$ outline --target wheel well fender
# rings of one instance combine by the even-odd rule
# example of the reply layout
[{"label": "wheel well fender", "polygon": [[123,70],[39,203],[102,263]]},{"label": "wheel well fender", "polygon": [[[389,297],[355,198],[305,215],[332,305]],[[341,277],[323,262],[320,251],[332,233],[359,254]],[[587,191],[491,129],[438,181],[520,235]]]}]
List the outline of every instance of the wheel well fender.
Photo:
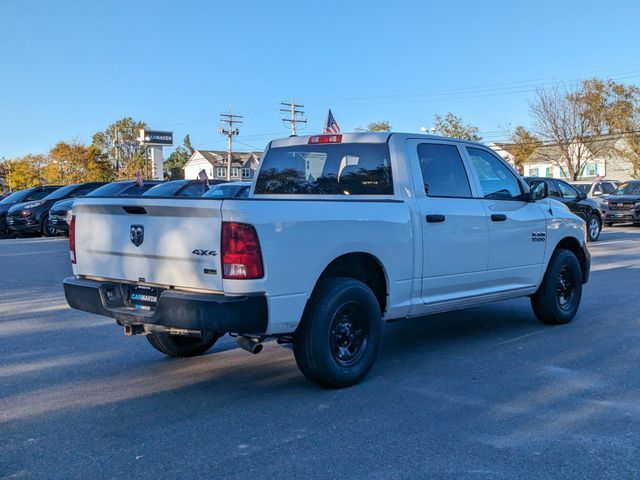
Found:
[{"label": "wheel well fender", "polygon": [[373,292],[378,302],[382,315],[387,308],[388,294],[388,280],[386,272],[381,263],[376,257],[367,253],[355,252],[341,255],[330,262],[320,275],[311,293],[310,298],[312,298],[322,281],[328,278],[335,277],[341,277],[352,278],[361,281],[369,287]]}]

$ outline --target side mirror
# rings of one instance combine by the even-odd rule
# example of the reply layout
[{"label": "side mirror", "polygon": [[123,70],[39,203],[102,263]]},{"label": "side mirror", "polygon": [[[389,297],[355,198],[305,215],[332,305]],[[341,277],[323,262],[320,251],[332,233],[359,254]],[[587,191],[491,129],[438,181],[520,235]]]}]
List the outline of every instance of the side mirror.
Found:
[{"label": "side mirror", "polygon": [[578,196],[579,200],[585,200],[587,198],[587,194],[583,192],[578,192]]},{"label": "side mirror", "polygon": [[549,191],[547,183],[543,181],[537,180],[533,180],[530,184],[531,197],[533,201],[540,200],[549,197]]}]

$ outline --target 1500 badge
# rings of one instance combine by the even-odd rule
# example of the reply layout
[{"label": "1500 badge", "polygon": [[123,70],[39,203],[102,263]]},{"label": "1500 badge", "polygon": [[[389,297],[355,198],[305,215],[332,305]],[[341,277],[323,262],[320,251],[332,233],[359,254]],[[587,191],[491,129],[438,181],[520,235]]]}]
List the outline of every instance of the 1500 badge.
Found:
[{"label": "1500 badge", "polygon": [[214,250],[208,250],[194,249],[192,252],[193,255],[204,256],[217,256],[217,252]]}]

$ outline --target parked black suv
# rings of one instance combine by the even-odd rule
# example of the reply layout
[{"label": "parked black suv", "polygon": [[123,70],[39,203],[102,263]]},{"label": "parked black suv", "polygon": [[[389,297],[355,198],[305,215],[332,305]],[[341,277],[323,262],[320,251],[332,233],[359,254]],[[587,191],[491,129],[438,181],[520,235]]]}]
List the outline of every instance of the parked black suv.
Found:
[{"label": "parked black suv", "polygon": [[14,232],[20,235],[28,233],[41,233],[47,236],[53,236],[57,234],[55,227],[49,222],[49,210],[57,201],[68,198],[84,195],[105,183],[99,182],[92,182],[88,183],[76,184],[59,188],[40,200],[19,203],[11,207],[7,214],[7,225],[10,232]]},{"label": "parked black suv", "polygon": [[52,186],[34,187],[20,190],[13,193],[0,200],[0,238],[6,237],[10,235],[6,222],[7,218],[7,214],[11,207],[19,203],[28,202],[32,202],[40,200],[57,190],[61,186],[50,185]]},{"label": "parked black suv", "polygon": [[614,192],[609,195],[601,197],[601,201],[604,215],[604,221],[607,226],[612,226],[616,223],[623,223],[632,222],[636,225],[640,225],[640,180],[631,180],[620,184]]},{"label": "parked black suv", "polygon": [[[139,196],[152,187],[162,183],[162,181],[156,180],[146,180],[141,186],[134,181],[123,181],[113,182],[100,186],[94,190],[87,194],[87,196],[95,196],[108,197],[125,196],[132,197]],[[56,202],[51,208],[49,214],[49,220],[51,225],[55,228],[57,233],[68,235],[68,230],[71,219],[72,209],[75,198],[69,198]]]},{"label": "parked black suv", "polygon": [[596,241],[600,234],[603,222],[603,214],[598,204],[595,200],[587,198],[586,194],[579,191],[565,181],[559,179],[546,177],[525,177],[524,179],[531,187],[532,193],[539,188],[545,188],[548,197],[563,202],[575,214],[582,218],[587,224],[587,235],[589,241]]}]

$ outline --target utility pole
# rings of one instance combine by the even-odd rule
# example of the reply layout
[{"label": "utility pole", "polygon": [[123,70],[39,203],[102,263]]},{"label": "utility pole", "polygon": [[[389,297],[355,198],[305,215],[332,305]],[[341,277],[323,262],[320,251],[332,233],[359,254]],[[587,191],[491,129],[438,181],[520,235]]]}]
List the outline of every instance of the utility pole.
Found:
[{"label": "utility pole", "polygon": [[243,124],[243,116],[237,115],[221,113],[220,116],[220,122],[227,125],[229,128],[220,127],[219,133],[228,137],[228,147],[227,164],[226,179],[228,182],[231,178],[232,152],[232,140],[233,136],[238,135],[239,131],[236,127],[234,130],[234,124]]},{"label": "utility pole", "polygon": [[293,97],[291,103],[281,102],[281,105],[288,108],[281,108],[280,111],[289,114],[289,118],[283,117],[282,120],[285,125],[288,123],[291,129],[291,135],[296,137],[297,133],[296,124],[306,125],[307,120],[304,116],[304,110],[297,110],[304,108],[304,105],[299,104],[295,104]]},{"label": "utility pole", "polygon": [[116,165],[116,176],[119,172],[119,141],[118,130],[117,126],[114,126],[114,154]]}]

